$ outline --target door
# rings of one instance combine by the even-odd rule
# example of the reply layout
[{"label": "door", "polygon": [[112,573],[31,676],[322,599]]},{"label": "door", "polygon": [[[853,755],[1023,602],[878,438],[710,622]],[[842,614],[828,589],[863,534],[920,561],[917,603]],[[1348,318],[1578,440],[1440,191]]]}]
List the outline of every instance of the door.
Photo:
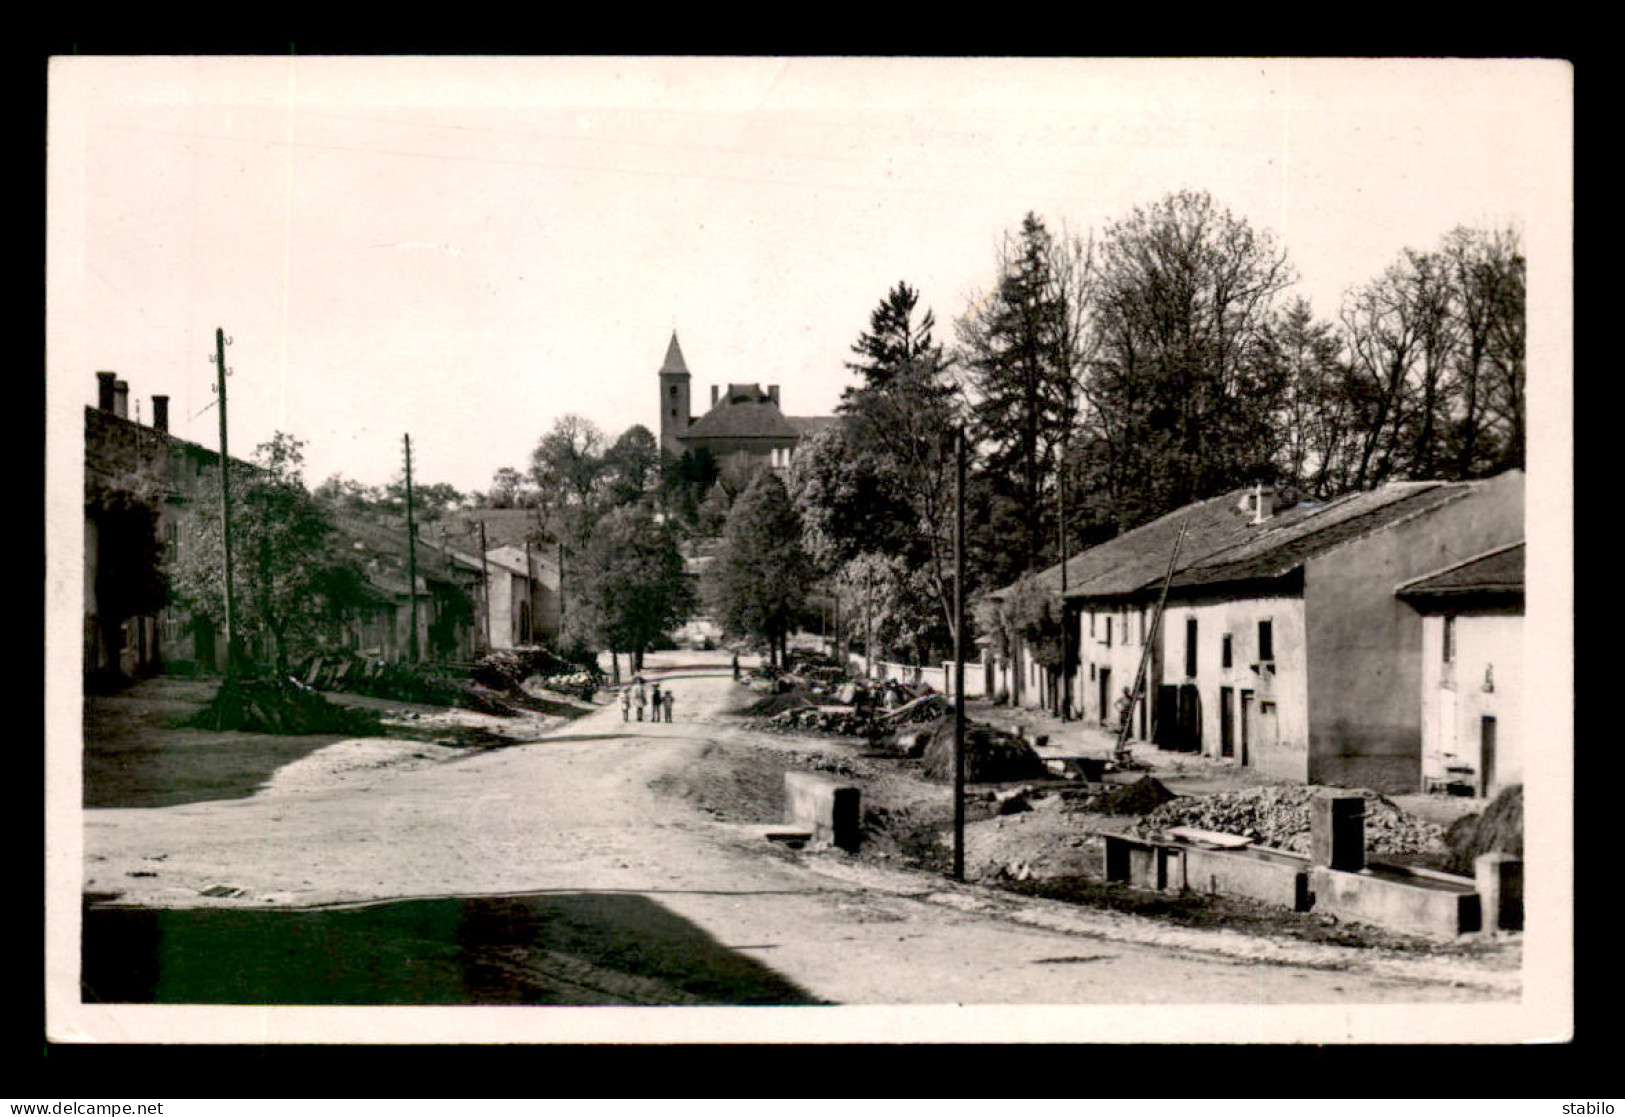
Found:
[{"label": "door", "polygon": [[1254,705],[1254,692],[1245,689],[1240,692],[1241,717],[1240,722],[1240,765],[1250,766],[1250,755],[1249,744],[1254,735],[1253,723],[1256,717]]},{"label": "door", "polygon": [[1104,725],[1114,725],[1113,712],[1112,692],[1110,688],[1110,680],[1111,672],[1109,668],[1101,667],[1098,672],[1098,684],[1101,722]]},{"label": "door", "polygon": [[1220,756],[1226,758],[1235,757],[1234,739],[1234,712],[1234,689],[1230,687],[1220,687]]},{"label": "door", "polygon": [[1179,688],[1172,684],[1161,684],[1157,689],[1157,705],[1153,727],[1153,741],[1157,746],[1171,749],[1177,747],[1179,704]]},{"label": "door", "polygon": [[1479,795],[1487,798],[1496,788],[1495,778],[1496,742],[1497,724],[1496,717],[1484,714],[1481,718],[1480,747],[1480,772]]}]

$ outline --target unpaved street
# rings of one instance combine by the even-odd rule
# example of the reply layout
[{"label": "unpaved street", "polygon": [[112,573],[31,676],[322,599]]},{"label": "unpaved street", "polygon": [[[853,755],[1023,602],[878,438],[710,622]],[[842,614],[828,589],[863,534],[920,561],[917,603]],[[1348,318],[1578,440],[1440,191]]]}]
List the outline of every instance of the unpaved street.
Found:
[{"label": "unpaved street", "polygon": [[[718,716],[744,692],[722,675],[681,678],[675,724],[623,723],[618,707],[603,708],[531,743],[455,756],[419,741],[339,743],[279,771],[268,786],[247,798],[154,808],[85,810],[86,894],[114,902],[87,919],[86,977],[106,979],[100,999],[232,999],[229,975],[209,976],[209,958],[232,957],[257,1001],[333,999],[350,1003],[835,1003],[839,1004],[1316,1003],[1499,1000],[1517,997],[1517,972],[1464,959],[1399,958],[1329,946],[1174,928],[1141,919],[954,884],[927,874],[879,870],[836,851],[792,853],[649,787],[697,758],[710,742],[746,734]],[[129,966],[94,957],[96,950],[130,950],[145,937],[169,945],[165,958],[190,978],[149,972],[134,994],[117,988]],[[307,968],[321,957],[325,978],[279,983],[277,959]],[[409,912],[414,946],[403,947],[388,912]]]}]

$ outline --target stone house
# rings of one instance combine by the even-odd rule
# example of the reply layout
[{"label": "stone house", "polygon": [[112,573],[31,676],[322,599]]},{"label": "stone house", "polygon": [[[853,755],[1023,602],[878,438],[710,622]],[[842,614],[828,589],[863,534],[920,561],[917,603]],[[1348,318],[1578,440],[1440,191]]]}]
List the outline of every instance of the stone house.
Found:
[{"label": "stone house", "polygon": [[1422,616],[1421,687],[1421,777],[1424,790],[1440,789],[1491,797],[1507,786],[1521,782],[1524,598],[1524,543],[1520,540],[1403,584],[1394,592]]},{"label": "stone house", "polygon": [[1153,726],[1173,718],[1178,732],[1154,737],[1275,776],[1326,785],[1368,787],[1396,794],[1422,787],[1422,625],[1420,614],[1395,596],[1395,586],[1523,537],[1523,473],[1515,470],[1486,480],[1463,482],[1402,482],[1340,498],[1321,507],[1285,515],[1250,540],[1181,564],[1173,579],[1162,629],[1161,668],[1154,680]]},{"label": "stone house", "polygon": [[[1071,644],[1066,669],[1050,682],[1036,679],[1018,647],[1014,681],[1029,684],[1018,700],[1055,709],[1061,703],[1083,720],[1115,730],[1143,659],[1147,682],[1129,714],[1131,740],[1227,760],[1283,779],[1402,792],[1423,786],[1423,615],[1395,595],[1395,587],[1523,538],[1523,475],[1515,471],[1470,482],[1403,482],[1321,503],[1288,503],[1261,485],[1188,506],[1073,557],[1066,566],[1065,619]],[[1181,527],[1185,532],[1160,625],[1153,631],[1155,608]],[[1051,592],[1060,593],[1060,567],[1038,576]]]}]

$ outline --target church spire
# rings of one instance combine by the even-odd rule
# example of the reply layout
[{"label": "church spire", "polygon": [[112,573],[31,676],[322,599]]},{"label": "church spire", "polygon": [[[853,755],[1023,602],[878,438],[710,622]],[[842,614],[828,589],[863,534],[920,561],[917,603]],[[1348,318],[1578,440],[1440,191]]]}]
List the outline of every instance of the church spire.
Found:
[{"label": "church spire", "polygon": [[674,329],[663,364],[659,370],[661,374],[689,374],[684,361],[675,330]]}]

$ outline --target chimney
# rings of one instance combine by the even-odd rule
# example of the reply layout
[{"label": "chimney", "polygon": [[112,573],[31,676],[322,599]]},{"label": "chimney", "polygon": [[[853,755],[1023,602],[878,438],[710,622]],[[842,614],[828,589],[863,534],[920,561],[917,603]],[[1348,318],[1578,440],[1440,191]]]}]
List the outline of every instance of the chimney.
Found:
[{"label": "chimney", "polygon": [[114,410],[115,385],[116,373],[111,371],[101,371],[96,373],[98,381],[98,409],[110,412]]},{"label": "chimney", "polygon": [[126,380],[115,380],[114,385],[114,413],[120,418],[128,418],[128,402],[129,386]]},{"label": "chimney", "polygon": [[1273,515],[1276,505],[1276,491],[1274,486],[1267,486],[1256,482],[1251,492],[1246,493],[1238,506],[1239,510],[1252,513],[1251,523],[1255,525],[1262,524]]},{"label": "chimney", "polygon": [[718,402],[719,390],[719,385],[712,384],[710,392],[711,400],[711,407],[715,408]]},{"label": "chimney", "polygon": [[152,400],[152,425],[154,429],[163,432],[168,432],[168,409],[169,397],[165,395],[153,395]]},{"label": "chimney", "polygon": [[767,389],[768,395],[775,406],[779,405],[780,402],[779,385],[769,385]]}]

